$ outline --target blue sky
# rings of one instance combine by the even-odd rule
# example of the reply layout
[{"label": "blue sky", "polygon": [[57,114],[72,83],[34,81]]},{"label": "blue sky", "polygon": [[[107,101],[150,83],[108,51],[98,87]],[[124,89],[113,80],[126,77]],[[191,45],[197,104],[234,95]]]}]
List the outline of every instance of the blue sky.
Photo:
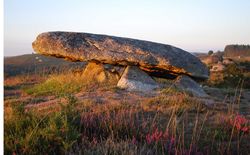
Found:
[{"label": "blue sky", "polygon": [[112,35],[153,41],[173,45],[181,48],[190,52],[206,52],[211,49],[214,50],[223,50],[226,44],[250,44],[250,0],[107,0],[103,1],[99,0],[39,0],[4,0],[4,56],[17,55],[33,52],[31,44],[38,34],[47,31],[73,31]]}]

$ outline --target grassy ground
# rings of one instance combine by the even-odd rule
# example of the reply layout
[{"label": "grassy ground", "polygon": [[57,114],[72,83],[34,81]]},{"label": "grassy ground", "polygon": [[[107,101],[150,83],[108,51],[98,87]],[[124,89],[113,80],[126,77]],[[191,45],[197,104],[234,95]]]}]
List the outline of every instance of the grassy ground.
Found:
[{"label": "grassy ground", "polygon": [[82,77],[81,74],[69,73],[51,75],[43,78],[33,77],[17,77],[5,80],[4,146],[5,154],[106,154],[250,154],[250,134],[250,122],[243,115],[239,115],[237,109],[238,105],[235,101],[227,103],[221,101],[217,101],[207,102],[212,99],[201,99],[193,97],[172,88],[161,89],[154,93],[129,92],[117,88],[111,83],[100,84],[96,83],[91,83]]}]

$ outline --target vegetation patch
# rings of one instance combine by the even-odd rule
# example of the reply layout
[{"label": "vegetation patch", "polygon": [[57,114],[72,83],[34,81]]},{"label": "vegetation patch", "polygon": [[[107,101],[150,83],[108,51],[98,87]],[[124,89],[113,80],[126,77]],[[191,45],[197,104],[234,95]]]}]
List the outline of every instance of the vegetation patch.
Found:
[{"label": "vegetation patch", "polygon": [[185,94],[177,93],[173,95],[162,94],[150,100],[132,103],[122,102],[114,104],[115,103],[94,103],[93,100],[86,100],[80,101],[70,95],[66,95],[67,100],[66,104],[60,104],[60,110],[52,113],[42,113],[25,110],[25,104],[17,103],[8,105],[12,108],[11,117],[6,117],[4,134],[5,138],[5,150],[7,154],[63,154],[67,153],[80,154],[144,154],[189,154],[212,154],[220,152],[224,154],[232,152],[246,153],[247,147],[246,142],[249,138],[249,120],[243,116],[235,114],[227,114],[222,117],[215,115],[215,111],[202,106],[198,100]]},{"label": "vegetation patch", "polygon": [[85,78],[80,74],[74,74],[70,72],[69,73],[61,74],[58,75],[58,74],[51,75],[46,81],[36,85],[30,88],[30,87],[25,89],[24,91],[28,94],[35,96],[51,95],[62,96],[67,95],[65,94],[70,94],[78,92],[82,90],[83,91],[90,91],[94,90],[94,88],[102,86],[103,87],[108,87],[109,85],[109,83],[99,83],[91,82]]}]

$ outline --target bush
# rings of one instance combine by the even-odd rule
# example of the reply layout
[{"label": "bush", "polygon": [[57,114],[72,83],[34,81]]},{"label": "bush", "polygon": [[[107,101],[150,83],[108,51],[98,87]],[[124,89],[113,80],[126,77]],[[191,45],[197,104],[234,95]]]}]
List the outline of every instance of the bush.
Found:
[{"label": "bush", "polygon": [[224,71],[224,85],[228,87],[237,87],[237,86],[242,79],[244,78],[242,72],[238,67],[236,64],[232,64],[228,65]]},{"label": "bush", "polygon": [[208,85],[210,85],[222,88],[234,88],[238,87],[247,88],[245,84],[244,84],[246,79],[247,82],[247,77],[244,76],[243,71],[236,65],[238,64],[231,64],[226,67],[226,68],[222,73],[218,73],[217,76],[222,76],[221,79],[222,80],[215,81],[217,80],[212,81],[208,81]]},{"label": "bush", "polygon": [[212,55],[214,53],[211,49],[209,52],[208,50],[208,55]]}]

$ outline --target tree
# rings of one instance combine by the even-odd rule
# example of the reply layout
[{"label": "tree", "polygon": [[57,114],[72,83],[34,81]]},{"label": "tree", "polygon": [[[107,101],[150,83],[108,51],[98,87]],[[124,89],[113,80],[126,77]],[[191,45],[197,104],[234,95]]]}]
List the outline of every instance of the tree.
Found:
[{"label": "tree", "polygon": [[211,50],[209,50],[208,53],[208,55],[212,55],[214,52]]}]

